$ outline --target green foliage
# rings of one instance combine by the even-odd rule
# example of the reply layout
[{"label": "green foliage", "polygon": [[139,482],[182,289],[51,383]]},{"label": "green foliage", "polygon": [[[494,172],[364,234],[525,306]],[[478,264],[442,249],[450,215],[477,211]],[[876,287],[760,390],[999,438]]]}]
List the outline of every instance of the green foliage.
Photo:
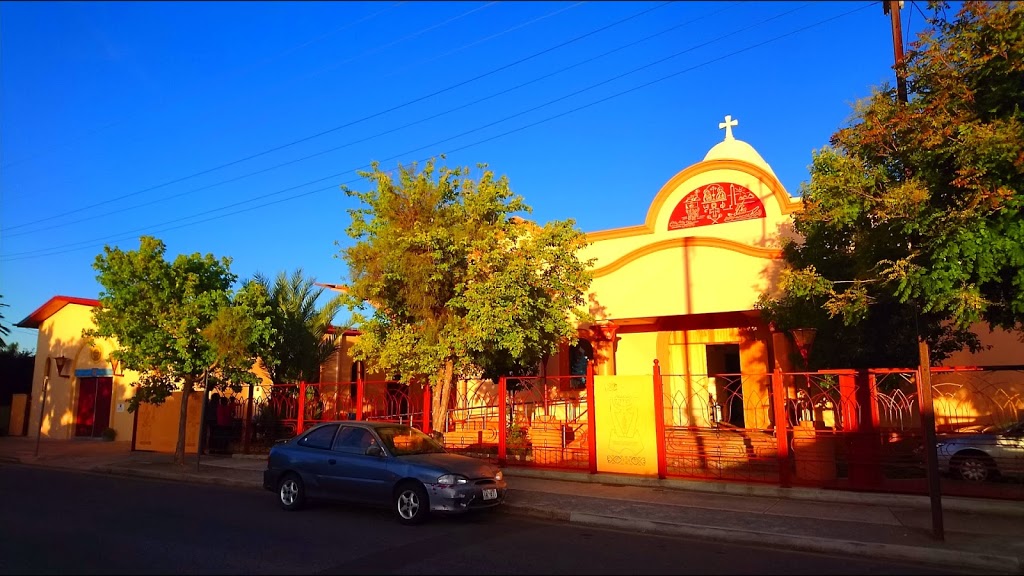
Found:
[{"label": "green foliage", "polygon": [[[179,255],[170,263],[164,257],[166,246],[157,238],[142,236],[139,250],[125,251],[107,246],[94,263],[101,289],[99,306],[93,310],[94,328],[84,336],[111,338],[119,347],[111,353],[126,368],[141,373],[128,409],[134,412],[142,402],[161,404],[176,390],[183,390],[183,401],[200,381],[224,386],[251,379],[250,369],[255,361],[255,353],[273,334],[265,318],[266,300],[257,290],[243,289],[234,300],[230,289],[236,277],[229,271],[230,259],[198,254]],[[185,426],[188,402],[181,401],[175,462],[184,464]]]},{"label": "green foliage", "polygon": [[416,166],[399,166],[397,174],[382,171],[377,164],[363,175],[374,187],[364,193],[345,188],[346,194],[359,200],[362,207],[348,211],[353,219],[346,233],[357,242],[341,252],[349,267],[348,306],[353,309],[371,307],[367,314],[357,313],[353,320],[363,333],[353,352],[389,373],[399,373],[404,381],[419,380],[441,386],[435,396],[435,410],[447,400],[447,387],[454,379],[480,376],[500,368],[536,366],[542,358],[555,352],[562,341],[575,342],[576,322],[590,318],[581,307],[591,280],[586,263],[575,256],[586,240],[571,220],[536,225],[514,215],[531,210],[510,188],[507,177],[498,178],[482,164],[479,178],[473,179],[468,168],[438,168],[432,159],[418,172]]},{"label": "green foliage", "polygon": [[834,134],[828,147],[813,153],[810,182],[803,186],[804,209],[794,217],[795,228],[804,240],[784,247],[785,259],[794,271],[780,282],[781,296],[761,299],[760,308],[779,323],[816,323],[835,333],[836,344],[854,342],[860,351],[846,356],[849,362],[871,364],[875,355],[906,365],[916,364],[909,348],[917,326],[933,347],[935,362],[964,347],[976,350],[979,342],[968,328],[981,320],[996,328],[1019,329],[1024,316],[1024,112],[1024,10],[1020,3],[969,2],[951,19],[943,3],[932,3],[929,27],[907,53],[905,66],[910,103],[897,102],[894,88],[884,87],[856,106],[852,123]]},{"label": "green foliage", "polygon": [[20,350],[18,343],[9,343],[0,346],[0,386],[0,406],[10,405],[12,394],[31,393],[35,354],[26,350]]},{"label": "green foliage", "polygon": [[156,238],[143,236],[138,251],[127,251],[106,247],[93,266],[99,272],[97,279],[103,288],[100,294],[100,306],[92,310],[96,328],[85,335],[114,339],[120,347],[112,353],[125,367],[143,374],[129,409],[136,410],[140,401],[160,404],[185,381],[193,382],[221,360],[203,332],[230,303],[230,288],[236,277],[229,271],[230,259],[217,259],[211,255],[180,255],[171,263],[164,259],[165,245]]},{"label": "green foliage", "polygon": [[215,351],[217,362],[210,368],[210,378],[216,382],[236,386],[257,383],[259,379],[251,369],[256,358],[260,358],[272,347],[277,333],[271,315],[272,309],[269,295],[264,286],[257,283],[246,282],[234,296],[230,305],[219,309],[215,318],[203,331],[203,335]]},{"label": "green foliage", "polygon": [[314,277],[304,277],[301,267],[288,276],[285,272],[280,272],[273,283],[265,276],[258,274],[247,285],[259,286],[269,299],[268,317],[276,334],[260,356],[266,370],[275,383],[319,382],[320,366],[334,353],[340,336],[329,334],[333,320],[344,305],[342,295],[333,296],[318,309],[317,304],[325,289],[316,286]]}]

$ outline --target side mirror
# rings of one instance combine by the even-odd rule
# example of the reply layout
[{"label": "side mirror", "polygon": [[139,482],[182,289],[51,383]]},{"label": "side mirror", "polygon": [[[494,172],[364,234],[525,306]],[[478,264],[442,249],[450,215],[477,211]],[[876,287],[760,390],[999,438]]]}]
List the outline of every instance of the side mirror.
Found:
[{"label": "side mirror", "polygon": [[370,445],[366,450],[365,454],[371,456],[380,457],[384,455],[384,453],[381,447],[377,445]]}]

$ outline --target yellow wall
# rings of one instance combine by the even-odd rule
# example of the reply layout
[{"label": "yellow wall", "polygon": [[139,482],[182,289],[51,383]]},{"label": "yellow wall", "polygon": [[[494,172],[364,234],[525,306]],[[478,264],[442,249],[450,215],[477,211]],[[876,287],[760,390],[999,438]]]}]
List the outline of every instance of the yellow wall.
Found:
[{"label": "yellow wall", "polygon": [[[715,161],[696,164],[677,174],[654,198],[644,225],[587,234],[592,243],[579,253],[582,259],[594,258],[594,281],[591,287],[592,312],[599,318],[648,318],[712,312],[751,310],[759,292],[773,289],[781,266],[778,249],[784,237],[793,237],[790,213],[798,206],[772,175],[751,164],[738,161]],[[760,199],[765,209],[765,218],[761,218],[678,230],[667,230],[672,210],[685,196],[698,187],[715,182],[728,182],[745,186]]]},{"label": "yellow wall", "polygon": [[[176,448],[181,404],[181,392],[175,392],[160,405],[141,404],[138,413],[138,423],[136,431],[136,449],[160,452],[174,452]],[[203,393],[197,392],[190,395],[187,413],[186,440],[185,453],[196,453],[202,410]]]},{"label": "yellow wall", "polygon": [[619,333],[616,354],[616,373],[624,375],[653,374],[653,362],[656,358],[663,362],[665,358],[657,358],[657,351],[659,332],[641,332]]},{"label": "yellow wall", "polygon": [[[110,369],[109,354],[115,347],[111,341],[104,339],[88,342],[82,336],[83,330],[93,328],[92,307],[78,304],[67,304],[44,321],[39,327],[34,371],[28,435],[35,437],[39,429],[43,437],[66,439],[74,437],[74,419],[78,396],[79,378],[74,375],[77,369]],[[123,376],[114,376],[111,403],[110,426],[116,430],[118,439],[126,440],[131,438],[133,415],[127,412],[127,402],[135,392],[130,383],[137,380],[138,374],[129,371]],[[64,371],[69,377],[58,376],[56,364],[51,364],[49,376],[45,374],[48,357],[55,358],[62,355],[70,359],[69,364]],[[40,411],[44,381],[47,385],[46,403],[43,407],[42,425],[40,429]],[[97,352],[98,359],[93,357],[93,349]]]},{"label": "yellow wall", "polygon": [[988,366],[1011,365],[1024,365],[1024,345],[1021,341],[1021,335],[999,329],[990,331],[986,323],[978,323],[971,326],[971,330],[978,335],[984,346],[992,348],[973,353],[965,350],[954,354],[941,364],[944,366]]},{"label": "yellow wall", "polygon": [[26,435],[25,422],[25,411],[28,400],[28,396],[24,394],[12,394],[12,403],[10,407],[10,417],[7,429],[7,434],[14,436],[22,436]]}]

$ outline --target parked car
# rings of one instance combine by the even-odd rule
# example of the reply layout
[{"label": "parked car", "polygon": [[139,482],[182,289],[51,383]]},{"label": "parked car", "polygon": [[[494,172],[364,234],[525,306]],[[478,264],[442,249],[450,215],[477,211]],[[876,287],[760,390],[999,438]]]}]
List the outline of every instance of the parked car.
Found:
[{"label": "parked car", "polygon": [[936,445],[940,471],[949,473],[967,481],[982,482],[999,476],[1010,477],[1024,477],[1024,420],[1014,424],[999,428],[990,428],[981,433],[946,435],[939,437]]},{"label": "parked car", "polygon": [[270,451],[263,481],[264,488],[276,492],[281,506],[288,511],[299,510],[308,498],[321,498],[390,506],[400,522],[407,524],[420,523],[432,513],[459,513],[498,506],[505,501],[506,487],[502,471],[486,461],[449,453],[431,437],[409,426],[383,422],[342,421],[321,424],[288,441],[274,445]]}]

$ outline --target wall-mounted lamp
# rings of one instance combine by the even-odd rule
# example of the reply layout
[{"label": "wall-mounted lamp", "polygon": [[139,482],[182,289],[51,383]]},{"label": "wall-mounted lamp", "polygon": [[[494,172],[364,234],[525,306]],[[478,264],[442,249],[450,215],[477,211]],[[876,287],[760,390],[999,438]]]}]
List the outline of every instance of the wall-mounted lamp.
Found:
[{"label": "wall-mounted lamp", "polygon": [[804,362],[805,367],[807,366],[810,352],[816,335],[816,329],[812,328],[795,328],[790,330],[798,350]]},{"label": "wall-mounted lamp", "polygon": [[62,354],[62,355],[53,359],[56,367],[58,375],[62,377],[68,377],[71,375],[65,370],[70,368],[70,359],[66,357]]},{"label": "wall-mounted lamp", "polygon": [[123,367],[123,363],[117,359],[109,356],[108,361],[110,363],[113,376],[124,376]]}]

